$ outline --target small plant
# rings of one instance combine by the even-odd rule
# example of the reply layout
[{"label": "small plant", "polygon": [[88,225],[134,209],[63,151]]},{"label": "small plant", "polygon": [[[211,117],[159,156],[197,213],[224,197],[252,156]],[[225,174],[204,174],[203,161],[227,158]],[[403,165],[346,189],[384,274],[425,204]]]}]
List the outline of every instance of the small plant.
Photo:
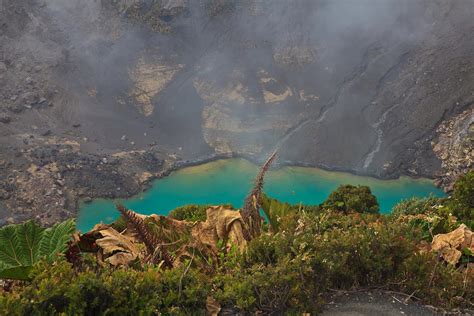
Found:
[{"label": "small plant", "polygon": [[266,194],[262,194],[260,198],[260,205],[266,216],[273,231],[273,232],[277,232],[279,229],[279,222],[281,218],[287,215],[291,212],[295,212],[299,210],[288,203],[283,203],[275,199],[270,198]]},{"label": "small plant", "polygon": [[75,230],[75,224],[73,220],[68,220],[47,229],[40,226],[33,221],[28,221],[22,224],[4,226],[0,230],[0,278],[7,279],[26,280],[30,279],[29,273],[34,265],[42,259],[51,262],[66,251],[72,234]]}]

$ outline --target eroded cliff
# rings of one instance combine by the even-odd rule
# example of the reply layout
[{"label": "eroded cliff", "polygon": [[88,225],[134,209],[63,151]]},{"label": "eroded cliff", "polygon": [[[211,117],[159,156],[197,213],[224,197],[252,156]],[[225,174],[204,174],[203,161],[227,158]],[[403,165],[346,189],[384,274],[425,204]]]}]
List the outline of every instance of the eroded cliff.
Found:
[{"label": "eroded cliff", "polygon": [[[474,4],[469,1],[426,0],[408,1],[301,1],[139,0],[63,1],[0,0],[0,177],[1,219],[40,216],[45,223],[70,215],[80,197],[127,196],[140,190],[145,181],[163,174],[178,165],[221,155],[240,155],[259,160],[278,146],[282,162],[315,166],[383,177],[393,177],[403,174],[418,176],[444,176],[442,184],[448,187],[456,174],[472,168],[472,163],[458,163],[460,155],[472,157],[472,141],[463,141],[471,133],[450,123],[461,115],[463,122],[472,120],[474,69]],[[55,198],[34,199],[35,195]]]}]

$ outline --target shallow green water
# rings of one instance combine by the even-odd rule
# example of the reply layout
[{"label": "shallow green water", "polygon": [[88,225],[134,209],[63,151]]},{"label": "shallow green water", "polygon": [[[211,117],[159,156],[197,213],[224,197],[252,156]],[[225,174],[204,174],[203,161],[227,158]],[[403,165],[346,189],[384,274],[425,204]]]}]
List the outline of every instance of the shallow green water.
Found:
[{"label": "shallow green water", "polygon": [[[209,163],[176,171],[169,176],[155,181],[150,189],[128,200],[119,200],[129,208],[137,212],[145,214],[166,214],[174,208],[187,204],[219,204],[230,203],[237,207],[241,207],[243,201],[251,186],[258,169],[256,166],[245,160],[239,159],[228,159]],[[378,180],[373,178],[356,176],[346,173],[325,171],[314,168],[292,167],[285,167],[278,170],[270,171],[266,177],[265,192],[278,199],[292,203],[319,204],[340,184],[357,184],[370,186],[373,192],[377,197],[383,213],[390,212],[392,206],[402,199],[417,196],[427,196],[432,193],[437,196],[442,196],[443,192],[435,187],[429,179],[414,179],[403,177],[397,180]],[[111,200],[98,199],[88,203],[81,203],[77,221],[78,229],[85,231],[89,230],[96,224],[101,222],[108,223],[114,220],[118,215],[113,204],[117,201]]]}]

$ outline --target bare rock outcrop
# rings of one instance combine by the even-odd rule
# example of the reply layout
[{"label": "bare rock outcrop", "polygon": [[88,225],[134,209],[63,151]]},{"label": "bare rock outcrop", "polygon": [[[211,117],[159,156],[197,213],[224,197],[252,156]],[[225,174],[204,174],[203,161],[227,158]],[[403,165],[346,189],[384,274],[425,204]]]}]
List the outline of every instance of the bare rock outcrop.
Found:
[{"label": "bare rock outcrop", "polygon": [[458,263],[460,258],[463,254],[463,252],[474,253],[474,234],[466,225],[462,224],[460,227],[447,234],[441,234],[434,236],[431,247],[432,250],[439,252],[442,258],[447,262],[454,265]]},{"label": "bare rock outcrop", "polygon": [[461,175],[466,173],[474,168],[474,109],[469,109],[456,116],[441,123],[437,130],[438,137],[432,143],[433,151],[442,162],[442,166],[443,172],[437,180],[437,184],[444,187],[446,191],[452,191],[455,180]]}]

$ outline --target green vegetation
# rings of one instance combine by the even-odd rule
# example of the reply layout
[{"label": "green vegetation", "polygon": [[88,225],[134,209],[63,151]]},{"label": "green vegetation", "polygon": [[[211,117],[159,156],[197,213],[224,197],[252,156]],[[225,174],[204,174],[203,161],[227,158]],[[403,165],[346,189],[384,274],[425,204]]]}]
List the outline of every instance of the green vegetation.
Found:
[{"label": "green vegetation", "polygon": [[[434,197],[422,198],[414,198],[402,201],[393,208],[392,216],[415,215],[426,215],[432,219],[431,226],[435,234],[443,232],[452,228],[456,220],[462,222],[472,230],[474,230],[474,170],[460,177],[455,184],[453,192],[449,198],[438,198]],[[433,229],[437,226],[445,226],[439,229]]]},{"label": "green vegetation", "polygon": [[92,263],[80,271],[64,260],[60,260],[52,265],[43,262],[37,265],[34,271],[35,277],[28,286],[23,287],[20,292],[13,291],[7,295],[0,296],[0,315],[56,315],[63,313],[70,315],[156,315],[160,312],[167,314],[188,314],[192,312],[203,314],[207,294],[210,290],[208,277],[193,268],[183,275],[185,267],[161,271],[154,267],[147,266],[140,269],[114,269],[96,266]]},{"label": "green vegetation", "polygon": [[69,220],[47,229],[41,227],[31,220],[19,225],[8,225],[0,229],[0,278],[5,278],[23,280],[28,280],[30,271],[34,265],[42,259],[46,260],[50,262],[54,260],[68,249],[67,244],[71,238],[71,234],[75,231],[75,226],[73,220]]},{"label": "green vegetation", "polygon": [[[376,198],[371,192],[370,188],[366,186],[341,185],[333,192],[329,196],[324,202],[319,205],[305,205],[301,204],[295,205],[279,201],[270,197],[263,193],[260,198],[260,205],[269,222],[270,226],[275,233],[279,230],[281,219],[291,214],[295,214],[303,212],[308,213],[317,214],[328,210],[341,212],[347,214],[352,212],[378,214],[379,210],[379,205]],[[413,199],[414,202],[419,199]]]},{"label": "green vegetation", "polygon": [[474,226],[474,171],[470,171],[470,172],[463,176],[458,179],[455,185],[451,200],[448,204],[448,207],[453,211],[453,215],[459,218],[469,221],[469,225],[472,229]]},{"label": "green vegetation", "polygon": [[[216,245],[217,253],[192,241],[189,231],[201,226],[203,232],[209,232],[209,224],[204,207],[190,206],[179,208],[167,217],[149,218],[136,224],[148,236],[147,227],[152,224],[160,229],[153,230],[156,241],[168,233],[166,249],[172,262],[169,269],[161,262],[138,256],[130,264],[115,266],[99,259],[94,252],[80,254],[80,260],[51,254],[66,251],[62,245],[69,240],[63,233],[53,233],[61,224],[49,229],[51,235],[62,236],[59,241],[51,243],[50,256],[37,255],[29,274],[30,281],[9,283],[10,288],[0,291],[0,314],[17,315],[52,315],[63,314],[114,315],[203,314],[213,308],[232,313],[242,312],[285,313],[320,312],[329,290],[349,290],[369,288],[405,293],[412,299],[446,309],[471,308],[474,297],[474,275],[468,264],[474,260],[467,247],[456,264],[448,264],[440,258],[440,254],[429,247],[435,234],[449,233],[463,224],[472,224],[472,218],[465,208],[472,207],[472,190],[473,178],[471,173],[460,179],[451,198],[439,199],[433,197],[403,201],[394,208],[393,215],[385,216],[377,213],[378,206],[369,189],[364,187],[342,186],[320,206],[292,205],[280,202],[262,194],[258,203],[268,217],[271,230],[264,225],[260,234],[248,240],[244,250],[239,252],[238,247],[226,247],[227,240],[220,240]],[[25,224],[10,226],[10,230],[26,231]],[[2,245],[11,240],[8,235],[2,235]],[[126,223],[115,222],[114,226],[124,228]],[[119,245],[124,248],[127,244],[124,238]],[[114,247],[119,244],[107,244]]]},{"label": "green vegetation", "polygon": [[325,209],[337,210],[346,213],[350,212],[373,213],[379,213],[379,205],[375,196],[371,192],[370,188],[366,186],[340,185],[337,190],[331,193],[327,200],[323,203],[322,207]]},{"label": "green vegetation", "polygon": [[395,216],[406,215],[414,215],[426,213],[427,211],[436,209],[442,200],[436,197],[431,196],[426,198],[412,198],[402,201],[395,205],[391,213],[391,214]]},{"label": "green vegetation", "polygon": [[265,214],[273,231],[276,232],[279,230],[280,220],[287,215],[299,211],[298,209],[288,203],[284,203],[277,200],[269,197],[265,194],[262,194],[261,201],[261,207]]},{"label": "green vegetation", "polygon": [[[198,205],[192,204],[176,208],[169,213],[169,217],[179,220],[185,220],[194,222],[199,221],[206,221],[206,211],[211,205]],[[233,207],[230,205],[224,205],[229,208]]]}]

